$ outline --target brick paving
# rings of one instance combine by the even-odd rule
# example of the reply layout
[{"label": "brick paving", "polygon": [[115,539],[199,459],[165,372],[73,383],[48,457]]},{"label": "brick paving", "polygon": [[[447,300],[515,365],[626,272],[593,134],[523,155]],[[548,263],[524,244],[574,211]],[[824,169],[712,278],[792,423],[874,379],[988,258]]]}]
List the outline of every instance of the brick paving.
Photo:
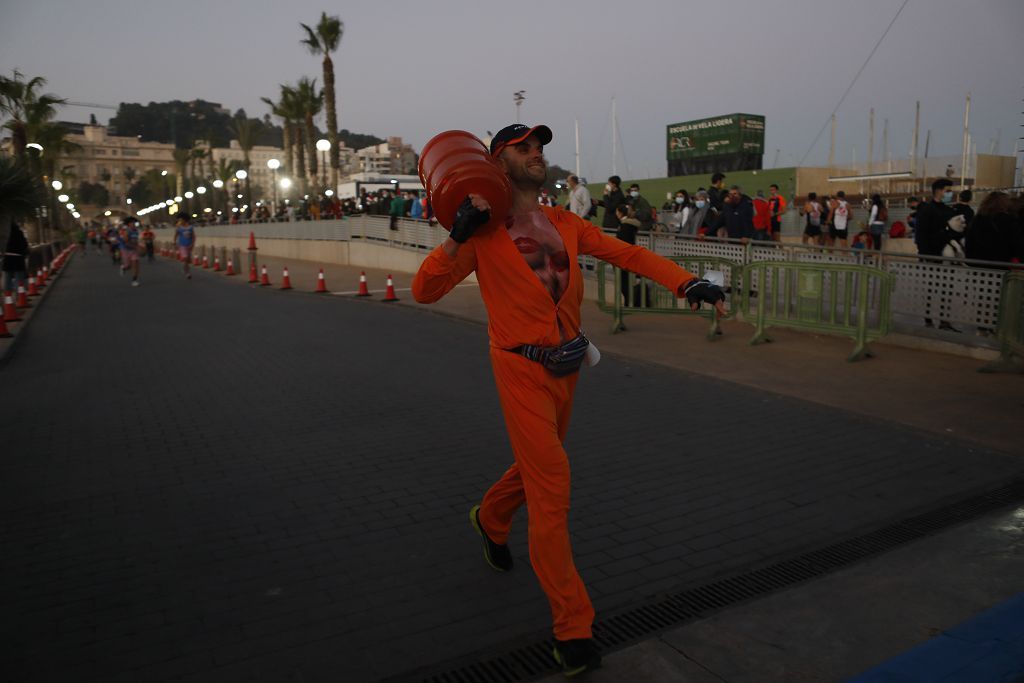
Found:
[{"label": "brick paving", "polygon": [[[7,395],[0,455],[0,576],[3,583],[0,667],[13,680],[370,681],[546,629],[548,609],[527,562],[524,510],[511,538],[517,570],[500,576],[486,568],[465,513],[510,461],[481,326],[378,302],[236,286],[203,271],[188,283],[171,261],[143,264],[142,287],[132,289],[104,259],[73,261],[33,323],[32,334],[0,373]],[[610,358],[581,378],[568,445],[574,468],[572,527],[576,559],[600,615],[658,593],[782,557],[1024,475],[1020,459],[812,403],[623,358]]]}]

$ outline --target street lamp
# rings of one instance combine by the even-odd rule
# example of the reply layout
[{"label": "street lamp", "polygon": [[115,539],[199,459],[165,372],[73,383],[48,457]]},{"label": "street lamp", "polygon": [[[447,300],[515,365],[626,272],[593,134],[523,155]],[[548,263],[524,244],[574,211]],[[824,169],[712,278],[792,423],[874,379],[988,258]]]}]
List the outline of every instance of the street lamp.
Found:
[{"label": "street lamp", "polygon": [[267,166],[272,172],[273,205],[273,213],[276,217],[276,211],[278,203],[277,196],[277,171],[281,164],[279,160],[275,158],[272,158],[267,161]]},{"label": "street lamp", "polygon": [[67,203],[70,199],[68,195],[66,194],[60,194],[57,199],[61,203]]},{"label": "street lamp", "polygon": [[513,95],[513,97],[516,109],[516,120],[518,124],[520,121],[520,107],[522,103],[525,99],[525,90],[516,91]]},{"label": "street lamp", "polygon": [[326,152],[330,150],[331,144],[328,139],[320,139],[315,143],[317,148],[321,153],[321,174],[322,186],[326,186],[327,183],[326,178]]},{"label": "street lamp", "polygon": [[58,191],[62,190],[63,186],[62,182],[58,180],[53,180],[51,183],[53,190]]},{"label": "street lamp", "polygon": [[290,178],[284,177],[279,182],[281,188],[287,191],[292,185],[292,181]]},{"label": "street lamp", "polygon": [[201,195],[206,193],[207,189],[205,186],[198,186],[196,189],[196,193],[200,194]]},{"label": "street lamp", "polygon": [[217,179],[212,182],[214,188],[219,189],[223,188],[224,184],[223,180]]}]

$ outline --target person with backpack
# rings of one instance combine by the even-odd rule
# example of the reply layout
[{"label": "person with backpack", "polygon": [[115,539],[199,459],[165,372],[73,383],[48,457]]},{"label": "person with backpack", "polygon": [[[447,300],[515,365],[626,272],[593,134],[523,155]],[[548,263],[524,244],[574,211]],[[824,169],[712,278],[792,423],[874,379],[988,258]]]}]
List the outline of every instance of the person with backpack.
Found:
[{"label": "person with backpack", "polygon": [[829,232],[829,240],[830,246],[835,244],[837,239],[840,247],[849,248],[848,229],[852,219],[852,208],[845,198],[845,192],[841,190],[837,192],[835,199],[829,201],[829,207],[832,221]]},{"label": "person with backpack", "polygon": [[799,212],[801,216],[806,216],[806,223],[801,242],[804,244],[822,245],[822,229],[825,213],[823,205],[819,202],[816,192],[810,192],[804,205]]},{"label": "person with backpack", "polygon": [[868,226],[872,242],[872,248],[879,251],[882,249],[882,238],[888,219],[888,212],[885,203],[878,193],[872,195],[871,200],[871,209]]}]

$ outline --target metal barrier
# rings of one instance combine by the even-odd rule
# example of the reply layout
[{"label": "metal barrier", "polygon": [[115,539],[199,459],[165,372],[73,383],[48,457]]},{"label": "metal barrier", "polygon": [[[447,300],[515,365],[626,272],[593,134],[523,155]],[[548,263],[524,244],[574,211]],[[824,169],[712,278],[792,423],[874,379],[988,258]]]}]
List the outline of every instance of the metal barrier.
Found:
[{"label": "metal barrier", "polygon": [[855,340],[855,348],[848,361],[872,356],[866,342],[888,334],[891,318],[891,293],[894,282],[893,276],[881,270],[860,265],[792,262],[755,262],[744,267],[744,280],[752,286],[743,290],[741,310],[745,318],[754,320],[756,329],[750,343],[755,344],[771,341],[766,332],[768,326],[783,327],[849,336]]},{"label": "metal barrier", "polygon": [[982,372],[1024,372],[1024,272],[1006,272],[1002,285],[1002,294],[998,321],[997,334],[1000,344],[1000,358],[978,370]]},{"label": "metal barrier", "polygon": [[[708,340],[715,340],[720,333],[719,318],[716,309],[703,307],[695,311],[691,310],[685,299],[679,299],[675,293],[658,284],[607,263],[597,262],[598,308],[613,315],[612,333],[626,330],[622,318],[627,314],[644,313],[679,315],[707,318],[709,322]],[[743,288],[743,268],[737,263],[716,257],[693,256],[670,258],[679,266],[699,277],[704,277],[708,271],[721,271],[734,296]],[[625,276],[631,301],[627,306],[622,291],[623,278]],[[612,302],[608,301],[609,285],[615,285],[611,292]],[[613,274],[609,282],[609,270]]]}]

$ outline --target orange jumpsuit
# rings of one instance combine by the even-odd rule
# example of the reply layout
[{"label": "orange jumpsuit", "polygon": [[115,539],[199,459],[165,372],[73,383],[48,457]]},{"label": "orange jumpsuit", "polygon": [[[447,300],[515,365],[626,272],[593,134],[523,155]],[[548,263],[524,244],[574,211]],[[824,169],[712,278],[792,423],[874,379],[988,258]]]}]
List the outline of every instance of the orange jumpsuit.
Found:
[{"label": "orange jumpsuit", "polygon": [[491,362],[515,462],[485,495],[480,507],[480,522],[494,543],[506,544],[513,516],[525,501],[528,507],[528,537],[531,563],[550,604],[557,640],[590,638],[594,610],[572,558],[568,529],[571,472],[563,444],[567,431],[577,375],[556,378],[538,363],[506,350],[525,344],[550,347],[562,344],[565,330],[571,339],[580,329],[580,314],[584,288],[581,269],[575,266],[578,254],[588,254],[656,281],[680,295],[682,286],[694,276],[669,260],[605,234],[597,226],[560,207],[540,207],[561,237],[570,262],[568,285],[557,302],[525,260],[503,226],[483,228],[461,246],[456,258],[449,257],[439,245],[426,257],[412,283],[413,296],[422,304],[437,301],[475,269],[488,316]]}]

